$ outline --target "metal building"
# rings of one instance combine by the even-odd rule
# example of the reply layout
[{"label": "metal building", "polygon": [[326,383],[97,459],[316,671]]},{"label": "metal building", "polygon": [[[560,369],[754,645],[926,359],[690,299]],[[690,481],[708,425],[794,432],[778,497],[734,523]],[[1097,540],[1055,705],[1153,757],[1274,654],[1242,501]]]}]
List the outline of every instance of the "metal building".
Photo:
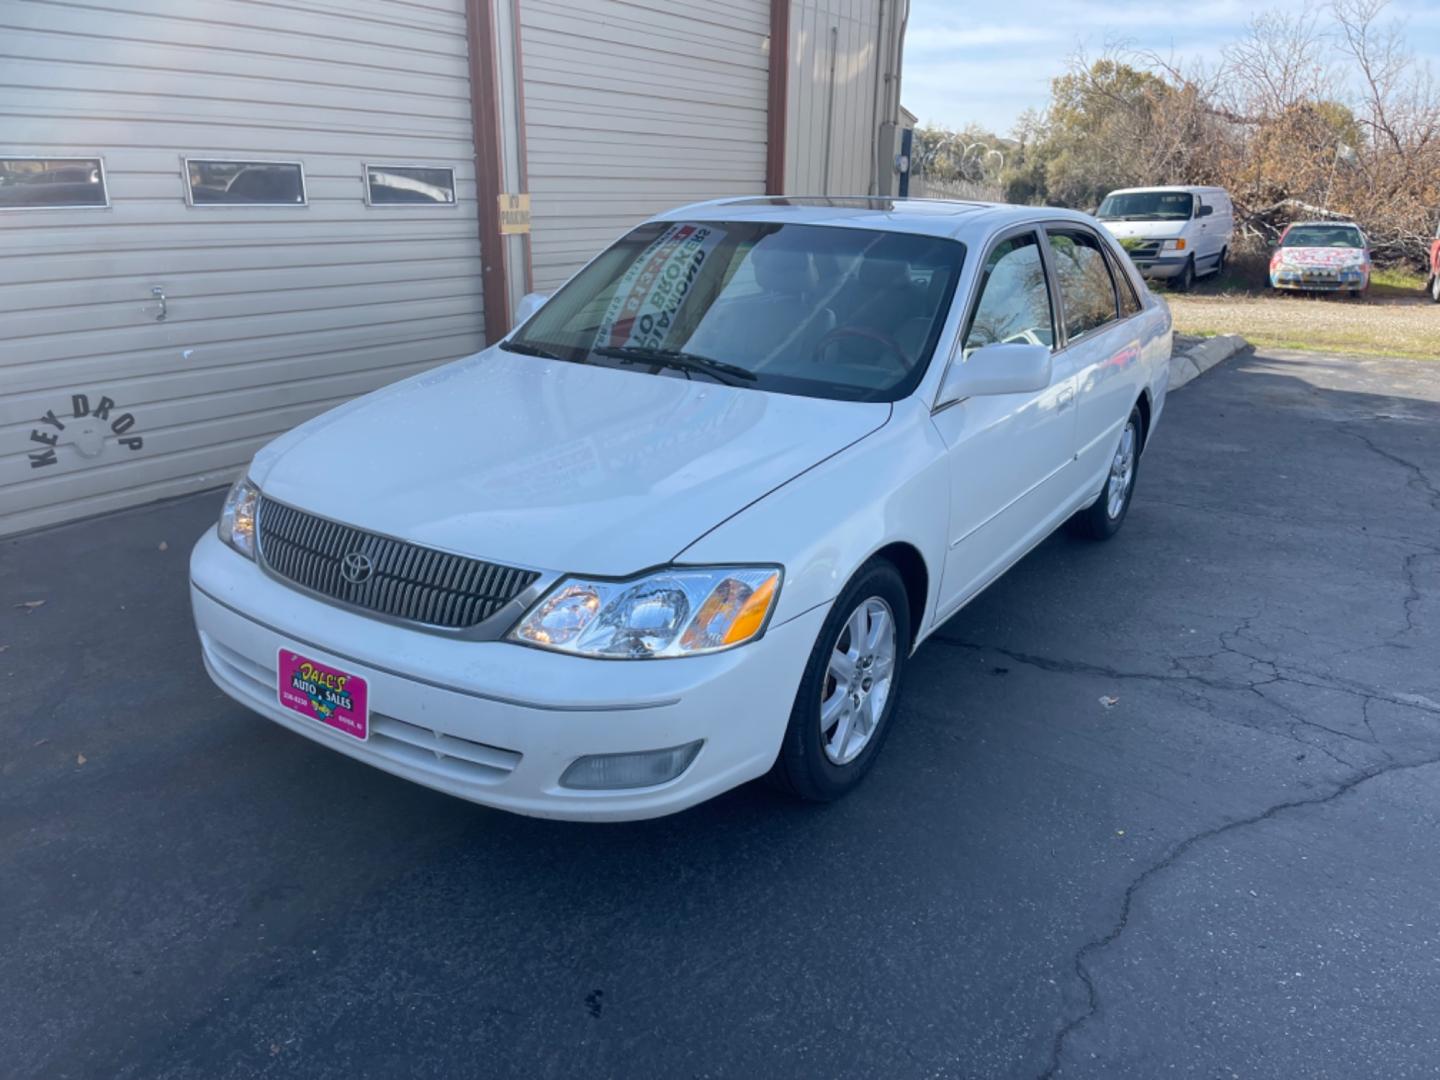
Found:
[{"label": "metal building", "polygon": [[520,295],[553,289],[594,252],[643,217],[680,202],[739,193],[889,193],[906,0],[348,0],[344,5],[318,0],[90,0],[85,4],[0,0],[0,535],[226,483],[267,439],[335,404],[433,364],[470,353],[504,332]]}]

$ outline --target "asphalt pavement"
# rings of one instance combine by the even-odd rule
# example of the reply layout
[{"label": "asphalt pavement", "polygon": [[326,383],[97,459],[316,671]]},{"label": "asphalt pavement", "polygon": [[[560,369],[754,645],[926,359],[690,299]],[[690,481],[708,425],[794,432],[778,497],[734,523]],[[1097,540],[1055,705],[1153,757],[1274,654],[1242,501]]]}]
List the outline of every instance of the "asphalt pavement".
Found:
[{"label": "asphalt pavement", "polygon": [[388,776],[284,731],[224,698],[204,676],[187,604],[186,556],[219,507],[212,493],[0,542],[0,1072],[13,1077],[725,1077],[1406,1078],[1440,1073],[1440,363],[1242,353],[1175,394],[1141,468],[1133,510],[1120,536],[1106,545],[1053,536],[917,653],[891,739],[871,778],[844,802],[802,806],[753,784],[669,820],[592,827],[525,819],[469,805]]}]

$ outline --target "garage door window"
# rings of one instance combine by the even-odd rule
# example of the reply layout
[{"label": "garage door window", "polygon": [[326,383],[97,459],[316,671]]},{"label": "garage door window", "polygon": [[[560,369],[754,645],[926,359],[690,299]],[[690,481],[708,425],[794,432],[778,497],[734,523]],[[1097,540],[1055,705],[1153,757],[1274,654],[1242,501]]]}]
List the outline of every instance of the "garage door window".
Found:
[{"label": "garage door window", "polygon": [[103,162],[98,158],[0,158],[0,209],[102,208],[109,205]]},{"label": "garage door window", "polygon": [[365,195],[367,204],[373,206],[456,206],[454,169],[445,167],[387,165],[368,165],[364,166],[365,176]]},{"label": "garage door window", "polygon": [[306,200],[303,167],[297,162],[185,159],[187,201],[194,206],[253,205],[283,206],[305,206]]}]

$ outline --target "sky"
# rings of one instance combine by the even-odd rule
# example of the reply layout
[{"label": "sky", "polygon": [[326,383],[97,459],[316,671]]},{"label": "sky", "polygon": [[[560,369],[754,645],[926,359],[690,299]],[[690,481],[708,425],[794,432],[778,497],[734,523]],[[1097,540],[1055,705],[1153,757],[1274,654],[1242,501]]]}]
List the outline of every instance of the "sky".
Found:
[{"label": "sky", "polygon": [[[1118,41],[1180,60],[1217,60],[1225,44],[1242,35],[1253,15],[1263,9],[1298,13],[1322,8],[1318,0],[1206,0],[1190,4],[1131,0],[911,0],[902,74],[902,103],[924,122],[959,128],[971,123],[1007,135],[1025,108],[1043,109],[1048,99],[1049,81],[1063,72],[1068,58],[1080,47],[1093,56]],[[1440,0],[1393,0],[1388,15],[1405,21],[1411,46],[1440,79]]]}]

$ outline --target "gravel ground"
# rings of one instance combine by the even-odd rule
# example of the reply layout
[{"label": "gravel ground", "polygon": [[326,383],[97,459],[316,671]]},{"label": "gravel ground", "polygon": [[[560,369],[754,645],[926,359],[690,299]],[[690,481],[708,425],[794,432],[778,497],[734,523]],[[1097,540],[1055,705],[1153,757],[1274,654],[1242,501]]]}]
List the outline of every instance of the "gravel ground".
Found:
[{"label": "gravel ground", "polygon": [[1356,300],[1347,297],[1282,295],[1178,295],[1168,290],[1165,295],[1174,313],[1176,329],[1182,333],[1207,336],[1234,332],[1259,346],[1431,359],[1440,359],[1440,306],[1419,298],[1371,298]]}]

